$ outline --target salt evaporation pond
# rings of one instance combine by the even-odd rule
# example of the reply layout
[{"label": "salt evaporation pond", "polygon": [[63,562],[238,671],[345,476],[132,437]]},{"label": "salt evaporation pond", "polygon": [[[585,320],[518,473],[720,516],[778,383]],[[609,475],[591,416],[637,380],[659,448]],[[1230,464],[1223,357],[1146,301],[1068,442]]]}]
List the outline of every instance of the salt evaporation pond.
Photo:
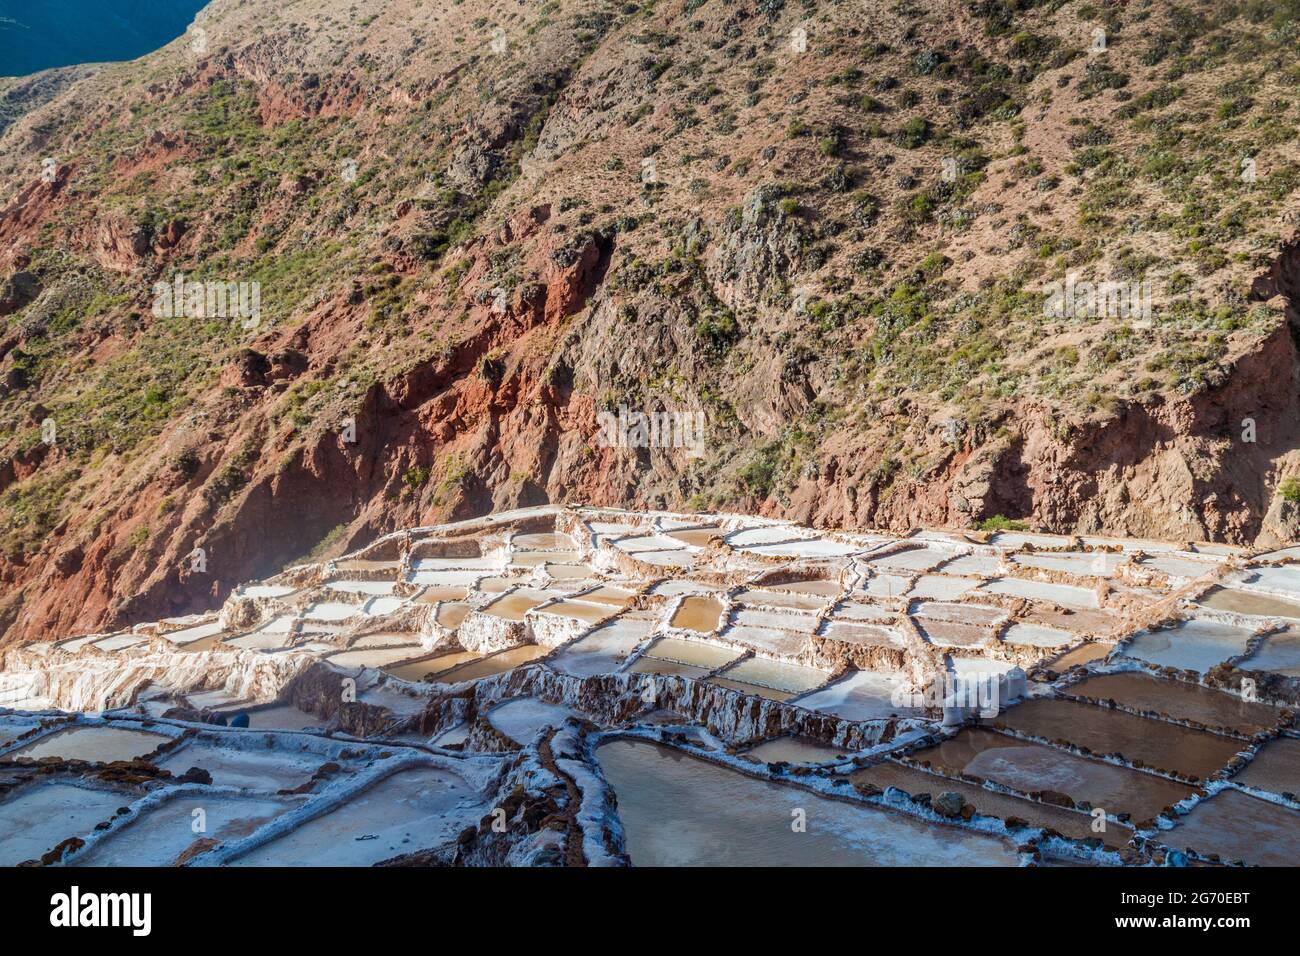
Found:
[{"label": "salt evaporation pond", "polygon": [[743,652],[737,649],[717,644],[668,637],[664,637],[653,643],[646,651],[644,656],[698,666],[711,670],[722,666],[740,657]]},{"label": "salt evaporation pond", "polygon": [[710,633],[716,631],[720,623],[722,608],[721,603],[712,598],[703,596],[686,596],[675,612],[670,622],[671,627],[692,630],[704,633]]},{"label": "salt evaporation pond", "polygon": [[538,610],[538,614],[545,614],[573,619],[590,624],[596,624],[613,615],[616,611],[607,605],[576,600],[562,600]]},{"label": "salt evaporation pond", "polygon": [[1003,635],[1003,640],[1008,644],[1050,648],[1063,647],[1075,641],[1075,636],[1067,632],[1032,624],[1017,623],[1010,626]]},{"label": "salt evaporation pond", "polygon": [[1190,849],[1206,856],[1216,854],[1225,862],[1241,861],[1251,865],[1280,867],[1300,865],[1300,812],[1232,790],[1227,790],[1197,804],[1178,826],[1159,835],[1160,843],[1179,849]]},{"label": "salt evaporation pond", "polygon": [[643,655],[627,669],[629,673],[637,673],[654,674],[662,676],[680,676],[695,679],[702,679],[710,673],[712,669],[696,665],[692,665],[674,661],[665,660]]},{"label": "salt evaporation pond", "polygon": [[968,728],[936,746],[911,754],[919,762],[926,761],[955,773],[973,774],[1025,793],[1052,791],[1105,808],[1111,813],[1129,812],[1138,820],[1146,820],[1190,795],[1192,788],[1149,774],[1123,767],[1083,758],[1065,751],[976,728]]},{"label": "salt evaporation pond", "polygon": [[1253,654],[1238,665],[1242,669],[1252,671],[1271,671],[1290,677],[1300,677],[1300,632],[1290,630],[1265,636]]},{"label": "salt evaporation pond", "polygon": [[1132,761],[1205,779],[1225,766],[1243,747],[1242,741],[1165,722],[1148,720],[1125,712],[1071,700],[1038,698],[1014,706],[996,718],[998,724],[1019,732],[1051,741],[1064,740],[1098,754],[1118,753]]},{"label": "salt evaporation pond", "polygon": [[108,762],[128,760],[150,753],[169,738],[163,735],[134,729],[105,726],[72,727],[40,739],[13,752],[6,756],[39,759],[48,757],[95,762]]},{"label": "salt evaporation pond", "polygon": [[419,656],[422,652],[421,647],[414,645],[385,648],[367,648],[345,651],[327,656],[325,660],[337,667],[349,669],[358,668],[386,668]]},{"label": "salt evaporation pond", "polygon": [[219,745],[205,740],[188,744],[158,763],[158,767],[180,777],[191,767],[202,768],[210,773],[213,785],[267,791],[294,788],[306,782],[326,759],[315,755],[295,753],[289,750],[264,748],[253,750]]},{"label": "salt evaporation pond", "polygon": [[[294,806],[287,801],[216,794],[185,795],[166,800],[161,806],[144,812],[83,852],[74,854],[68,861],[73,866],[171,866],[183,861],[181,856],[199,840],[213,840],[218,843],[243,838]],[[201,811],[202,816],[197,818],[194,811]]]},{"label": "salt evaporation pond", "polygon": [[844,749],[831,747],[814,740],[792,736],[784,736],[761,742],[744,753],[744,757],[765,763],[784,762],[793,765],[815,765],[843,759],[849,754]]},{"label": "salt evaporation pond", "polygon": [[1233,777],[1233,781],[1257,789],[1280,794],[1300,794],[1300,739],[1283,737],[1266,743],[1247,766]]},{"label": "salt evaporation pond", "polygon": [[477,679],[505,672],[548,654],[552,649],[532,644],[524,644],[480,659],[440,673],[436,678],[437,682],[448,684]]},{"label": "salt evaporation pond", "polygon": [[1099,608],[1098,595],[1093,591],[1080,587],[1039,581],[1014,578],[1001,578],[984,584],[983,590],[990,593],[1018,597],[1033,601],[1046,601],[1069,607]]},{"label": "salt evaporation pond", "polygon": [[1191,720],[1209,727],[1225,727],[1247,735],[1274,727],[1280,719],[1280,711],[1268,705],[1243,700],[1239,697],[1198,685],[1161,679],[1140,673],[1122,672],[1090,677],[1066,689],[1069,694],[1105,701],[1112,700],[1120,705],[1142,711],[1168,715],[1178,720]]},{"label": "salt evaporation pond", "polygon": [[930,571],[949,557],[949,553],[923,547],[916,547],[902,550],[876,557],[863,558],[864,563],[895,570],[910,571]]},{"label": "salt evaporation pond", "polygon": [[549,595],[542,592],[521,588],[507,594],[488,605],[482,612],[508,621],[522,621],[527,612],[547,600]]},{"label": "salt evaporation pond", "polygon": [[175,644],[189,644],[207,638],[214,637],[222,632],[224,628],[221,622],[218,620],[170,632],[165,632],[161,636]]},{"label": "salt evaporation pond", "polygon": [[1217,610],[1249,615],[1295,618],[1300,619],[1300,605],[1277,597],[1232,588],[1215,586],[1208,591],[1196,602],[1201,606]]},{"label": "salt evaporation pond", "polygon": [[456,651],[451,653],[402,664],[382,667],[384,673],[404,681],[419,682],[430,676],[443,673],[457,666],[482,659],[482,655],[467,651]]},{"label": "salt evaporation pond", "polygon": [[492,709],[487,715],[488,722],[498,731],[520,744],[526,744],[532,741],[544,727],[561,725],[566,718],[575,715],[567,706],[549,703],[529,696],[505,701]]},{"label": "salt evaporation pond", "polygon": [[39,726],[41,721],[40,717],[29,717],[14,715],[10,715],[0,718],[0,747],[8,746],[23,734]]},{"label": "salt evaporation pond", "polygon": [[1126,646],[1125,655],[1159,665],[1205,673],[1228,658],[1243,654],[1252,632],[1248,629],[1200,620],[1182,621],[1174,627],[1139,634]]},{"label": "salt evaporation pond", "polygon": [[29,784],[0,802],[0,866],[13,866],[28,860],[37,859],[65,839],[90,833],[98,823],[108,820],[120,808],[131,802],[131,798],[123,793],[88,789],[62,783]]},{"label": "salt evaporation pond", "polygon": [[746,547],[743,550],[762,555],[795,558],[840,557],[850,555],[862,548],[827,539],[809,539]]},{"label": "salt evaporation pond", "polygon": [[350,580],[336,580],[325,583],[325,588],[345,593],[351,593],[373,595],[387,595],[392,593],[396,583],[389,581]]},{"label": "salt evaporation pond", "polygon": [[1113,650],[1115,645],[1107,642],[1093,642],[1083,644],[1053,659],[1053,669],[1063,671],[1075,666],[1088,664],[1104,658]]},{"label": "salt evaporation pond", "polygon": [[769,584],[768,586],[777,591],[805,594],[816,595],[826,598],[839,596],[845,588],[837,581],[823,578],[815,578],[806,580]]},{"label": "salt evaporation pond", "polygon": [[735,599],[738,604],[786,608],[807,611],[817,611],[830,602],[829,597],[789,590],[771,589],[748,589],[738,593]]},{"label": "salt evaporation pond", "polygon": [[751,696],[755,696],[778,701],[788,701],[795,695],[791,692],[781,690],[763,685],[754,684],[721,676],[716,676],[708,680],[708,682]]},{"label": "salt evaporation pond", "polygon": [[964,595],[981,584],[981,580],[976,578],[951,577],[938,574],[928,574],[918,578],[915,585],[905,595],[910,598],[941,600],[954,600]]},{"label": "salt evaporation pond", "polygon": [[551,668],[576,676],[590,676],[615,671],[635,648],[648,636],[654,625],[652,621],[624,618],[594,629],[585,637],[561,650],[550,662]]},{"label": "salt evaporation pond", "polygon": [[565,534],[552,532],[544,532],[542,533],[525,533],[514,535],[513,544],[516,549],[521,551],[572,550],[577,546],[572,538]]},{"label": "salt evaporation pond", "polygon": [[329,722],[327,718],[316,716],[300,709],[292,704],[279,704],[248,711],[251,729],[280,730],[302,730],[319,727]]},{"label": "salt evaporation pond", "polygon": [[948,777],[941,776],[888,760],[850,774],[853,783],[870,783],[884,790],[894,786],[913,797],[926,793],[933,798],[945,792],[957,793],[980,814],[1005,819],[1013,817],[1025,820],[1030,826],[1051,828],[1073,839],[1084,840],[1100,838],[1107,847],[1118,848],[1124,846],[1132,836],[1131,828],[1110,820],[1104,833],[1093,832],[1090,814],[1021,798]]},{"label": "salt evaporation pond", "polygon": [[418,767],[395,772],[328,813],[310,820],[233,861],[235,866],[366,866],[408,852],[440,845],[454,839],[464,827],[479,820],[489,810],[464,780],[452,772],[430,767]]},{"label": "salt evaporation pond", "polygon": [[894,704],[894,698],[900,687],[905,686],[902,677],[886,673],[860,670],[853,672],[822,689],[802,697],[797,701],[800,707],[856,721],[883,718],[893,715],[906,716],[923,715],[924,708]]},{"label": "salt evaporation pond", "polygon": [[716,527],[703,527],[705,528],[681,529],[666,532],[667,536],[694,547],[706,547],[716,540],[722,538],[722,531]]},{"label": "salt evaporation pond", "polygon": [[748,658],[724,671],[722,675],[730,680],[756,684],[792,693],[797,693],[810,690],[823,684],[830,675],[828,672],[798,665],[758,658]]},{"label": "salt evaporation pond", "polygon": [[[618,799],[618,810],[631,863],[640,866],[1015,866],[1019,862],[1013,847],[994,837],[946,827],[931,826],[903,815],[825,798],[810,792],[758,780],[654,743],[618,739],[600,746],[596,756]],[[806,813],[806,832],[794,832],[795,810]]]},{"label": "salt evaporation pond", "polygon": [[1104,552],[1060,552],[1058,553],[1033,553],[1012,555],[1011,560],[1018,565],[1087,576],[1111,576],[1118,566],[1129,560],[1129,555]]}]

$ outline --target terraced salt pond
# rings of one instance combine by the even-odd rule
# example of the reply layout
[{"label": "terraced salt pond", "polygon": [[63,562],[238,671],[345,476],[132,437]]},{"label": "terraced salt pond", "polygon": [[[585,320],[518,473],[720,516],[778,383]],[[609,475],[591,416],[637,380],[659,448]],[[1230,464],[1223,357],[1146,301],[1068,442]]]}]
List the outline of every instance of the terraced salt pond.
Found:
[{"label": "terraced salt pond", "polygon": [[75,786],[67,783],[48,783],[44,784],[29,784],[5,796],[0,802],[0,866],[14,866],[24,861],[37,859],[68,837],[92,832],[96,824],[107,820],[131,800],[124,794]]},{"label": "terraced salt pond", "polygon": [[768,686],[735,679],[721,675],[708,678],[708,682],[723,687],[740,692],[746,695],[784,702],[795,696],[794,692],[786,691]]},{"label": "terraced salt pond", "polygon": [[157,763],[159,767],[178,777],[194,766],[210,772],[213,785],[272,792],[282,789],[293,789],[306,782],[326,759],[308,754],[296,755],[280,750],[239,748],[219,745],[213,742],[191,742]]},{"label": "terraced salt pond", "polygon": [[572,538],[565,534],[550,532],[530,533],[518,534],[513,537],[512,543],[517,551],[575,550],[576,544]]},{"label": "terraced salt pond", "polygon": [[529,697],[506,700],[487,713],[487,719],[492,726],[503,734],[521,744],[528,743],[545,727],[558,725],[574,713],[570,708]]},{"label": "terraced salt pond", "polygon": [[1300,677],[1300,631],[1291,630],[1284,632],[1275,633],[1264,637],[1252,655],[1238,665],[1242,670],[1257,671],[1270,671],[1290,677]]},{"label": "terraced salt pond", "polygon": [[848,752],[840,748],[831,747],[809,739],[790,736],[784,736],[761,742],[743,753],[746,758],[764,763],[773,763],[782,762],[800,766],[821,764],[846,759]]},{"label": "terraced salt pond", "polygon": [[904,716],[922,714],[921,708],[894,703],[902,682],[901,678],[891,674],[861,670],[853,672],[822,689],[801,697],[798,701],[799,707],[830,714],[850,720],[876,719],[895,715]]},{"label": "terraced salt pond", "polygon": [[1281,794],[1300,795],[1300,738],[1282,737],[1265,743],[1252,761],[1232,778],[1234,782],[1260,790]]},{"label": "terraced salt pond", "polygon": [[1010,644],[1044,648],[1062,648],[1075,642],[1076,638],[1068,632],[1038,625],[1017,623],[1008,628],[1003,635],[1003,640]]},{"label": "terraced salt pond", "polygon": [[686,596],[672,617],[669,626],[710,634],[718,629],[722,612],[722,604],[715,599],[702,596]]},{"label": "terraced salt pond", "polygon": [[980,814],[1004,819],[1017,818],[1024,820],[1031,826],[1049,828],[1077,840],[1102,839],[1107,846],[1117,848],[1126,844],[1132,835],[1132,828],[1109,820],[1103,832],[1093,830],[1093,820],[1090,814],[1025,799],[924,771],[917,768],[886,760],[851,774],[850,779],[855,783],[870,783],[883,791],[893,786],[913,797],[927,794],[934,798],[945,792],[957,793]]},{"label": "terraced salt pond", "polygon": [[830,603],[828,597],[817,594],[778,588],[756,588],[743,590],[736,595],[735,600],[738,605],[749,605],[776,608],[782,608],[800,611],[816,611]]},{"label": "terraced salt pond", "polygon": [[1083,758],[1061,750],[976,728],[968,728],[936,746],[911,754],[914,760],[931,764],[952,773],[973,774],[1025,793],[1052,791],[1105,808],[1109,813],[1131,813],[1136,820],[1147,820],[1192,794],[1191,787],[1128,768]]},{"label": "terraced salt pond", "polygon": [[222,633],[224,627],[219,620],[165,633],[161,636],[175,644],[188,645],[206,638],[210,638]]},{"label": "terraced salt pond", "polygon": [[546,655],[551,649],[527,643],[442,672],[436,678],[437,682],[448,684],[477,679],[505,672]]},{"label": "terraced salt pond", "polygon": [[758,658],[749,658],[727,668],[720,676],[730,680],[745,682],[795,694],[810,690],[825,683],[829,676],[828,672],[798,665]]},{"label": "terraced salt pond", "polygon": [[10,753],[8,757],[25,757],[37,760],[48,757],[96,762],[127,761],[149,753],[170,738],[164,735],[129,728],[104,726],[80,726],[57,732],[26,745]]},{"label": "terraced salt pond", "polygon": [[1050,602],[1069,607],[1095,608],[1099,606],[1097,594],[1093,591],[1077,586],[1014,578],[1000,578],[983,585],[982,590],[992,594],[997,594],[1023,598],[1028,600]]},{"label": "terraced salt pond", "polygon": [[413,599],[414,603],[431,604],[447,601],[463,601],[468,593],[468,588],[463,586],[447,585],[434,585],[425,588]]},{"label": "terraced salt pond", "polygon": [[588,676],[604,673],[612,673],[620,667],[627,657],[648,636],[654,625],[654,621],[623,618],[593,629],[588,635],[559,651],[551,661],[551,666],[561,672],[577,676]]},{"label": "terraced salt pond", "polygon": [[1244,745],[1240,740],[1191,729],[1165,722],[1152,721],[1124,712],[1075,701],[1040,698],[1023,702],[996,717],[997,724],[1018,732],[1052,741],[1063,740],[1097,754],[1117,754],[1145,765],[1175,771],[1203,780],[1226,766]]},{"label": "terraced salt pond", "polygon": [[294,802],[257,797],[240,797],[218,794],[184,794],[167,799],[161,806],[148,810],[82,852],[74,853],[67,862],[75,866],[171,866],[184,861],[188,850],[191,854],[208,846],[207,841],[223,842],[242,838],[293,807]]},{"label": "terraced salt pond", "polygon": [[1202,620],[1188,620],[1171,627],[1139,634],[1128,645],[1125,654],[1154,664],[1205,673],[1224,660],[1243,654],[1252,632],[1248,629]]},{"label": "terraced salt pond", "polygon": [[40,726],[40,718],[34,717],[8,716],[0,720],[0,747],[8,746],[23,734]]},{"label": "terraced salt pond", "polygon": [[[961,821],[972,813],[1030,823],[1014,839],[1039,847],[1046,861],[1116,862],[1087,855],[1098,837],[1130,863],[1160,863],[1160,840],[1177,837],[1199,852],[1264,859],[1282,847],[1300,774],[1300,742],[1291,728],[1300,659],[1300,567],[1267,567],[1247,552],[1127,542],[1090,552],[1076,537],[919,531],[903,536],[836,534],[731,515],[706,528],[694,517],[563,507],[519,510],[448,528],[395,532],[341,560],[296,567],[262,583],[242,586],[222,611],[5,650],[0,699],[29,713],[0,715],[0,740],[37,755],[59,749],[100,760],[156,753],[165,736],[190,728],[145,771],[103,775],[51,764],[29,783],[33,768],[11,764],[1,774],[0,844],[5,814],[35,832],[22,856],[32,860],[73,835],[91,838],[72,862],[202,864],[245,853],[244,863],[370,863],[415,850],[431,850],[430,863],[518,861],[577,863],[578,852],[624,858],[619,835],[602,832],[610,816],[573,807],[573,787],[551,787],[545,734],[555,732],[550,752],[586,793],[593,718],[608,731],[659,724],[663,731],[616,781],[634,862],[760,862],[1018,862],[1012,845]],[[576,826],[506,834],[502,847],[454,841],[492,807],[537,783]],[[970,720],[915,691],[936,676],[1007,675],[1001,709]],[[1193,680],[1223,662],[1251,675],[1266,706]],[[15,740],[62,708],[101,707],[107,721],[43,729],[46,739]],[[1215,792],[1169,830],[1145,829],[1176,800],[1195,801],[1193,781]],[[935,825],[928,799],[952,790],[967,804],[950,825]],[[92,808],[83,820],[61,813],[61,789],[85,783],[73,796]],[[329,701],[341,676],[358,678],[358,703]],[[1221,667],[1207,683],[1237,685],[1241,674]],[[1105,832],[1093,831],[1090,805],[1111,813]],[[791,808],[807,811],[808,833],[789,829]],[[203,723],[247,713],[250,729]],[[1154,661],[1194,671],[1156,679]],[[115,793],[90,798],[101,779],[121,780]],[[206,830],[192,829],[192,810],[209,812]],[[1252,828],[1277,846],[1251,848]],[[374,775],[418,763],[384,783]],[[1143,824],[1139,838],[1115,814]],[[1044,841],[1034,826],[1066,835]]]},{"label": "terraced salt pond", "polygon": [[508,621],[523,621],[525,614],[548,599],[549,595],[536,591],[532,591],[520,588],[507,594],[488,605],[482,612]]},{"label": "terraced salt pond", "polygon": [[717,644],[668,637],[664,637],[654,642],[646,651],[644,656],[666,661],[670,661],[697,666],[710,670],[721,667],[741,656],[742,652],[737,649]]},{"label": "terraced salt pond", "polygon": [[1241,861],[1258,866],[1300,866],[1300,812],[1229,789],[1199,803],[1173,829],[1160,834],[1161,842],[1178,849],[1190,849],[1206,856],[1216,855],[1225,862]]},{"label": "terraced salt pond", "polygon": [[709,528],[683,529],[666,532],[667,536],[690,546],[705,548],[716,540],[720,539],[722,534],[718,528]]},{"label": "terraced salt pond", "polygon": [[1088,664],[1103,659],[1114,649],[1114,645],[1106,642],[1089,642],[1075,648],[1053,659],[1052,666],[1060,672],[1076,666]]},{"label": "terraced salt pond", "polygon": [[482,655],[466,651],[458,651],[452,653],[384,667],[383,672],[391,676],[403,680],[415,682],[423,681],[427,677],[443,673],[457,666],[482,659]]},{"label": "terraced salt pond", "polygon": [[1158,679],[1144,674],[1124,672],[1092,676],[1069,687],[1065,693],[1100,700],[1112,700],[1121,706],[1143,712],[1168,715],[1174,719],[1192,721],[1207,727],[1223,727],[1242,734],[1252,734],[1275,727],[1280,717],[1278,709],[1259,703],[1246,701],[1234,695],[1197,685]]},{"label": "terraced salt pond", "polygon": [[[618,797],[618,811],[631,861],[636,866],[1015,866],[1019,861],[1013,847],[992,836],[928,825],[903,815],[824,798],[809,792],[756,779],[650,742],[617,739],[599,747],[595,756]],[[794,832],[795,811],[804,811],[807,832]]]},{"label": "terraced salt pond", "polygon": [[443,844],[453,839],[466,826],[477,821],[489,809],[463,779],[452,772],[430,767],[398,770],[330,812],[309,821],[234,860],[236,866],[367,866],[400,854]]},{"label": "terraced salt pond", "polygon": [[655,674],[662,676],[679,676],[694,679],[702,679],[709,675],[711,668],[660,659],[643,655],[628,668],[629,673]]},{"label": "terraced salt pond", "polygon": [[574,600],[563,600],[538,609],[537,613],[569,618],[591,624],[599,623],[615,613],[614,609],[604,604]]},{"label": "terraced salt pond", "polygon": [[425,653],[417,644],[385,648],[366,648],[349,650],[327,656],[331,664],[344,669],[365,668],[382,668],[386,669],[399,662],[408,661]]},{"label": "terraced salt pond", "polygon": [[291,704],[279,704],[246,711],[250,720],[250,728],[257,729],[298,731],[317,727],[328,722],[323,718],[306,712]]}]

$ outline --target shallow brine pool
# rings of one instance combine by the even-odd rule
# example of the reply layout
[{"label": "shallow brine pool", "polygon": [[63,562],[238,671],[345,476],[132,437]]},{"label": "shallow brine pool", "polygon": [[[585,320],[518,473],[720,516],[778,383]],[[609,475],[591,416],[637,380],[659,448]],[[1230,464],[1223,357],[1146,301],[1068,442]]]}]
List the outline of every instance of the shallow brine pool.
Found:
[{"label": "shallow brine pool", "polygon": [[236,866],[367,866],[406,852],[437,846],[452,840],[467,824],[476,823],[488,809],[464,780],[450,771],[420,767],[396,772],[325,815],[309,820],[290,832],[234,860]]},{"label": "shallow brine pool", "polygon": [[151,752],[169,738],[163,735],[134,729],[104,726],[74,727],[43,738],[12,752],[9,757],[26,757],[34,759],[53,757],[99,762],[130,760]]},{"label": "shallow brine pool", "polygon": [[1017,866],[1018,858],[1012,846],[994,837],[924,823],[899,814],[826,798],[806,791],[762,781],[649,742],[617,739],[598,748],[597,757],[605,776],[615,790],[629,857],[638,866],[975,866]]},{"label": "shallow brine pool", "polygon": [[68,862],[75,866],[170,866],[211,847],[210,840],[218,843],[245,837],[292,807],[294,803],[268,798],[238,797],[229,795],[185,794],[168,800],[158,807],[143,813],[83,852],[72,855]]}]

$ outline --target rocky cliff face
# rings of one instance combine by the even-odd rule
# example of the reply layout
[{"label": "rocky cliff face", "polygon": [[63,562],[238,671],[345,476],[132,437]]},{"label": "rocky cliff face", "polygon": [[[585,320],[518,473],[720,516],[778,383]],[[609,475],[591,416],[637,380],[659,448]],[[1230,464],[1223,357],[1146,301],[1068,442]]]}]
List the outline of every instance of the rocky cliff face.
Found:
[{"label": "rocky cliff face", "polygon": [[[314,5],[311,13],[215,0],[187,36],[141,61],[78,74],[4,131],[0,174],[0,624],[11,642],[214,607],[235,583],[399,527],[546,501],[745,510],[846,527],[973,524],[999,516],[1052,530],[1254,542],[1295,536],[1281,482],[1298,468],[1294,245],[1286,245],[1297,200],[1293,20],[1280,11],[1022,5],[880,4],[673,2],[649,5],[564,0],[526,11],[477,0],[450,7],[378,0]],[[703,416],[701,447],[611,447],[601,440],[601,414],[620,410]],[[1046,288],[1071,280],[1149,283],[1154,314],[1043,310]],[[260,309],[244,315],[232,303],[256,287]]]}]

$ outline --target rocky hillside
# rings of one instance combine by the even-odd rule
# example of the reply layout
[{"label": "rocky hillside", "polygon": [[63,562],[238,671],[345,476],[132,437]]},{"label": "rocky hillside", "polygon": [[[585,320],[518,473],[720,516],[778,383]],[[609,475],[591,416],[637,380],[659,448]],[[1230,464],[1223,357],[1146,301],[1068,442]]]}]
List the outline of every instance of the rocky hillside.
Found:
[{"label": "rocky hillside", "polygon": [[[214,607],[234,584],[300,558],[354,547],[389,529],[547,501],[758,512],[840,527],[998,524],[1243,543],[1294,536],[1300,433],[1295,301],[1300,253],[1291,245],[1300,195],[1300,2],[816,0],[494,0],[214,0],[184,37],[139,61],[91,70],[19,116],[0,137],[0,619],[10,642]],[[601,440],[601,413],[621,409],[703,415],[700,448],[619,448]]]}]

